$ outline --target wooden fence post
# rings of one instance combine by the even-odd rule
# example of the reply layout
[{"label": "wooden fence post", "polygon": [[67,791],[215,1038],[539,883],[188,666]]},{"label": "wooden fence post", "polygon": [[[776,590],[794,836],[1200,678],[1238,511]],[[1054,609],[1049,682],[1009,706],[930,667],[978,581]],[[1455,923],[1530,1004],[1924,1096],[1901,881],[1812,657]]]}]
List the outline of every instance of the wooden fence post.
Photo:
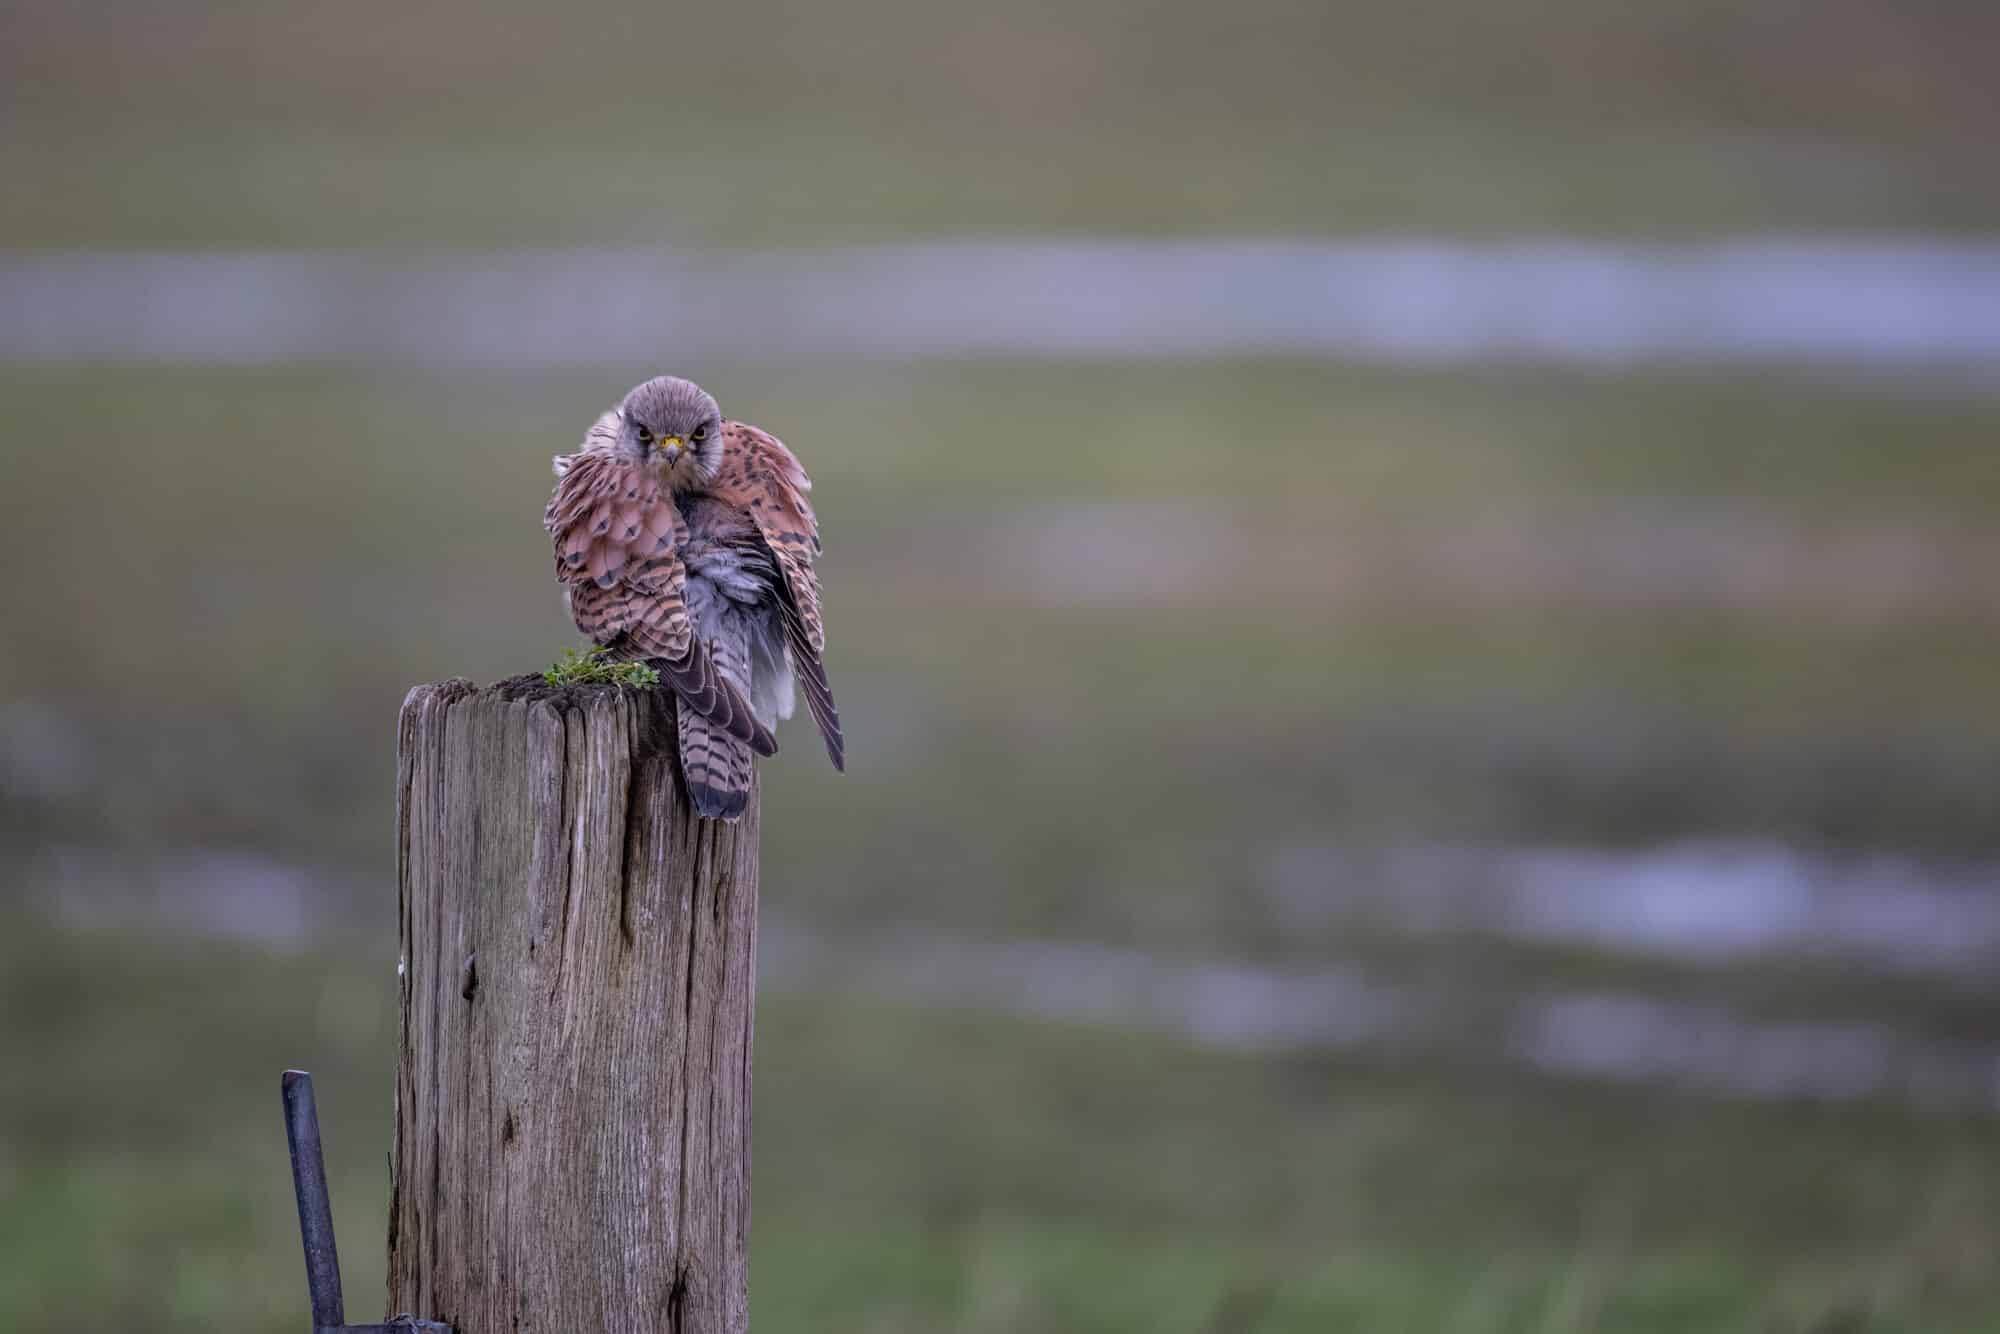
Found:
[{"label": "wooden fence post", "polygon": [[398,741],[401,1018],[389,1235],[388,1310],[449,1322],[461,1334],[583,1334],[587,1331],[739,1334],[747,1328],[751,1068],[759,794],[736,825],[693,816],[673,756],[674,702],[664,691],[550,687],[526,676],[480,690],[461,680],[413,689],[401,710]]}]

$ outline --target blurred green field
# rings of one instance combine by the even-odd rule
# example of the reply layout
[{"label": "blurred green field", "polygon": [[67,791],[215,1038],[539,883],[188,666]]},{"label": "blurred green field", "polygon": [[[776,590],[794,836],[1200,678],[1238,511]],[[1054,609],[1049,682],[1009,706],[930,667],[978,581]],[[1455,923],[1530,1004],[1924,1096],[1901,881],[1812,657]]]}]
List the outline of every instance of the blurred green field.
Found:
[{"label": "blurred green field", "polygon": [[[879,1330],[1620,1330],[1939,1334],[2000,1329],[1996,1125],[1987,1117],[1879,1106],[1753,1105],[1421,1067],[1407,1061],[1221,1054],[1124,1032],[885,1008],[857,999],[767,997],[760,1003],[752,1294],[759,1328]],[[326,1130],[352,1318],[379,1310],[394,1037],[393,945],[379,931],[343,936],[308,955],[274,955],[194,937],[64,929],[12,914],[0,934],[0,1061],[17,1076],[0,1083],[0,1327],[24,1331],[95,1328],[288,1330],[304,1318],[302,1275],[277,1096],[277,1072],[291,1064],[314,1069]]]},{"label": "blurred green field", "polygon": [[[763,1330],[1825,1334],[2000,1332],[2000,1122],[1976,1103],[1750,1101],[1574,1082],[1504,1066],[1509,998],[1629,996],[1795,1034],[1982,1055],[1995,1040],[1992,970],[1899,971],[1841,953],[1720,963],[1505,936],[1471,916],[1427,933],[1285,903],[1277,864],[1323,888],[1378,849],[1654,849],[1690,839],[1816,852],[1933,886],[1977,881],[2000,857],[2000,402],[1988,378],[1830,376],[1706,366],[1563,373],[1517,365],[1396,370],[1299,363],[710,365],[698,347],[657,347],[592,372],[386,374],[348,368],[0,367],[0,624],[0,1331],[297,1329],[306,1316],[276,1086],[285,1065],[318,1073],[354,1319],[379,1309],[393,1051],[393,718],[411,683],[531,671],[572,643],[538,522],[552,455],[637,378],[682,371],[794,445],[819,483],[832,674],[851,744],[839,777],[798,722],[765,772],[763,900],[775,926],[879,945],[904,929],[1276,969],[1352,968],[1420,995],[1444,1036],[1331,1053],[1196,1048],[1172,1037],[923,1006],[840,979],[759,1002],[753,1304]],[[424,256],[514,246],[818,247],[913,239],[1110,236],[1696,239],[1864,233],[1989,240],[2000,220],[1999,7],[1948,0],[1459,0],[952,6],[771,0],[645,15],[613,4],[110,4],[0,7],[0,251],[342,249]],[[275,879],[270,905],[226,897]]]},{"label": "blurred green field", "polygon": [[[1720,1004],[1777,1021],[1880,1023],[1947,1042],[1991,1037],[1988,990],[1837,967],[1699,969],[1555,949],[1287,923],[1261,889],[1264,859],[1288,844],[1449,838],[1639,844],[1718,831],[1950,857],[1991,853],[1996,605],[1991,569],[1958,562],[1995,540],[1994,400],[1974,393],[1721,374],[1428,374],[1263,365],[701,371],[727,404],[787,434],[812,465],[827,535],[833,666],[854,741],[852,773],[836,778],[799,737],[767,768],[766,905],[850,932],[910,921],[1229,957],[1364,960],[1396,977],[1452,977],[1476,1051],[1483,997],[1568,985]],[[392,1012],[388,926],[391,720],[408,683],[460,673],[491,680],[536,665],[573,638],[549,588],[539,514],[548,456],[638,371],[517,376],[13,368],[0,383],[16,429],[0,467],[16,516],[0,535],[10,568],[0,690],[60,762],[10,777],[7,838],[126,849],[247,848],[358,873],[357,927],[299,958],[171,935],[80,933],[22,917],[4,934],[4,1081],[0,1328],[51,1329],[117,1316],[147,1328],[283,1328],[299,1318],[298,1268],[273,1085],[287,1063],[320,1071],[357,1315],[378,1292]],[[1886,1105],[1734,1104],[1667,1092],[1612,1092],[1403,1051],[1394,1058],[1204,1053],[1165,1038],[910,1009],[852,997],[767,997],[760,1027],[754,1294],[761,1328],[1946,1331],[2000,1328],[1991,1118]],[[1846,597],[1855,553],[1900,567],[1923,596]],[[1600,595],[1609,557],[1647,547],[1634,597]],[[1436,563],[1432,551],[1494,526],[1529,538]],[[1094,560],[1110,583],[1071,583]]]},{"label": "blurred green field", "polygon": [[2000,119],[1984,54],[2000,44],[2000,24],[1988,7],[1938,0],[1887,6],[1868,0],[1711,0],[1682,4],[1435,0],[1401,6],[1262,0],[1225,9],[1148,0],[1040,3],[983,12],[886,0],[829,9],[784,0],[646,14],[599,0],[553,9],[512,1],[465,15],[457,5],[254,6],[215,0],[167,9],[124,1],[85,8],[16,4],[0,20],[0,167],[19,187],[0,197],[0,244],[23,246],[476,246],[555,242],[810,243],[968,230],[1602,232],[1679,236],[1754,229],[1976,230],[2000,217],[1989,146]]}]

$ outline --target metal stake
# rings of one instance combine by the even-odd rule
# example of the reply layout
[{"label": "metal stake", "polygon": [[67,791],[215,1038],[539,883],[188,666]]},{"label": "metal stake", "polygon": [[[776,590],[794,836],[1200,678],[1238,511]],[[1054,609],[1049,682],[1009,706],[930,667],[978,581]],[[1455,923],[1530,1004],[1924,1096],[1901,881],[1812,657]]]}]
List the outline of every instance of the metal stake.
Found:
[{"label": "metal stake", "polygon": [[401,1314],[385,1324],[351,1325],[344,1324],[344,1300],[312,1078],[308,1072],[287,1069],[282,1078],[282,1096],[302,1238],[314,1334],[454,1334],[449,1325]]}]

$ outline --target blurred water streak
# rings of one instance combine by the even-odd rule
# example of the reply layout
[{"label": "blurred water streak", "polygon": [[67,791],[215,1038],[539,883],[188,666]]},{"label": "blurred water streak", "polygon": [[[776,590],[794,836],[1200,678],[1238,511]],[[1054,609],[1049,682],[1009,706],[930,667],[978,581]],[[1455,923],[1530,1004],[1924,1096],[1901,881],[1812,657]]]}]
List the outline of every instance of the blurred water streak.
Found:
[{"label": "blurred water streak", "polygon": [[[1902,1018],[1803,1019],[1741,1010],[1725,1002],[1643,990],[1494,985],[1432,970],[1328,958],[1283,965],[1169,957],[1130,948],[1052,939],[992,939],[916,925],[834,931],[766,910],[760,928],[759,987],[796,993],[854,992],[891,1000],[1157,1031],[1204,1045],[1293,1051],[1421,1049],[1459,1061],[1508,1064],[1571,1077],[1656,1084],[1751,1098],[1891,1098],[2000,1110],[2000,1045],[1919,1031]],[[1416,937],[1471,931],[1718,965],[1753,955],[1766,962],[1830,957],[1859,970],[1983,967],[1959,975],[1960,984],[1986,986],[2000,935],[1992,868],[1964,867],[1931,881],[1922,865],[1884,857],[1844,866],[1771,845],[1691,844],[1634,853],[1557,849],[1410,849],[1334,876],[1342,886],[1370,882],[1394,925]],[[379,886],[245,854],[209,851],[139,861],[78,847],[44,847],[6,867],[35,905],[75,927],[132,926],[242,939],[289,951],[361,943],[355,922],[379,898]],[[1330,863],[1302,851],[1275,874],[1325,884]],[[1474,894],[1437,893],[1439,885],[1465,883],[1474,865],[1485,867]]]},{"label": "blurred water streak", "polygon": [[399,255],[353,252],[17,252],[0,259],[0,360],[26,363],[339,364],[528,367],[810,357],[904,359],[994,356],[1119,360],[1281,355],[1429,364],[1519,361],[1605,366],[1677,361],[1987,372],[2000,365],[2000,243],[1921,238],[1752,237],[1705,244],[1648,245],[1554,238],[1478,243],[1408,237],[1333,241],[1065,239],[941,243],[785,251],[553,250]]},{"label": "blurred water streak", "polygon": [[1733,1097],[1841,1100],[1886,1096],[1918,1103],[2000,1110],[2000,1045],[1926,1036],[1883,1021],[1765,1020],[1721,1004],[1664,998],[1639,992],[1531,991],[1503,994],[1393,978],[1379,971],[1344,965],[1286,969],[1158,958],[1138,951],[1051,941],[979,941],[928,930],[904,930],[862,941],[820,936],[792,922],[760,926],[760,985],[790,990],[848,989],[893,1000],[1142,1028],[1207,1045],[1296,1051],[1417,1049],[1463,1062],[1507,1064],[1559,1076],[1659,1085]]},{"label": "blurred water streak", "polygon": [[1427,846],[1350,850],[1331,844],[1293,843],[1274,852],[1262,878],[1266,900],[1281,922],[1296,932],[1369,921],[1420,934],[1471,930],[1529,942],[1564,944],[1698,963],[1756,959],[1824,959],[1901,972],[1991,978],[2000,960],[2000,868],[1978,863],[1945,864],[1886,854],[1844,858],[1810,852],[1775,840],[1680,840],[1643,850]]}]

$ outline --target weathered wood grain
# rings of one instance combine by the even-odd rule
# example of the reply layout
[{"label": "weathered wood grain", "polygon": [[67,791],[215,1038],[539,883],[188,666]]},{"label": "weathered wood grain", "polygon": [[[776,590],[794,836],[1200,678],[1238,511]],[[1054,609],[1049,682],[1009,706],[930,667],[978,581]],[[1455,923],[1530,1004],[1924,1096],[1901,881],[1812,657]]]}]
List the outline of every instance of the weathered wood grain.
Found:
[{"label": "weathered wood grain", "polygon": [[450,1322],[460,1334],[581,1334],[586,1331],[734,1334],[747,1329],[751,1062],[757,891],[758,793],[737,825],[700,820],[691,813],[674,763],[673,702],[663,691],[549,687],[531,677],[480,690],[458,680],[413,689],[399,719],[401,1044],[397,1078],[387,1309]]}]

